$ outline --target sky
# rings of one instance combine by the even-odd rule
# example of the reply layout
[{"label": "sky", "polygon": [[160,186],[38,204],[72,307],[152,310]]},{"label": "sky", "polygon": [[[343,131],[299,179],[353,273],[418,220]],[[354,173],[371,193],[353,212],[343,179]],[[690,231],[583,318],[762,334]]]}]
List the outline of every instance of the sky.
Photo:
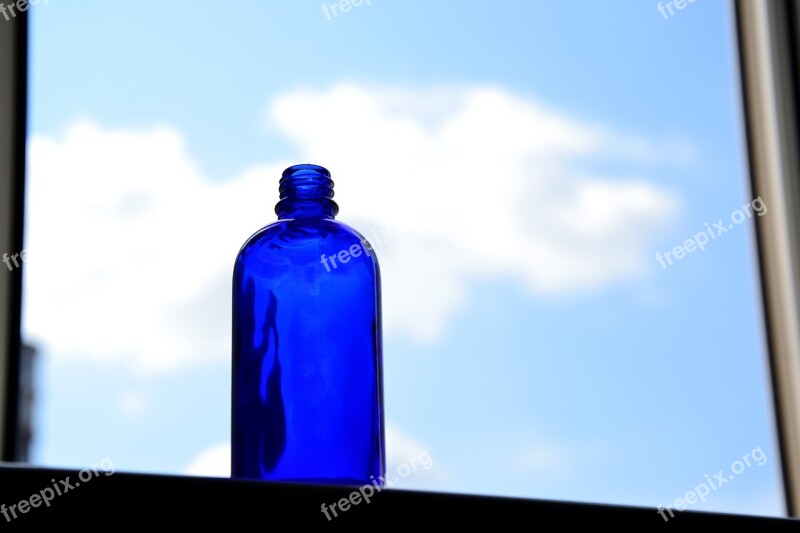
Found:
[{"label": "sky", "polygon": [[[768,380],[752,218],[769,215],[768,204],[750,204],[731,6],[719,0],[693,2],[666,19],[653,2],[511,1],[370,1],[333,16],[330,3],[289,1],[87,3],[53,0],[33,7],[23,336],[40,349],[34,461],[44,465],[82,467],[109,456],[120,471],[228,476],[230,417],[230,277],[236,252],[249,235],[273,220],[278,180],[284,167],[304,161],[324,165],[334,174],[339,217],[369,237],[380,259],[383,282],[385,412],[390,473],[427,452],[433,466],[400,476],[395,488],[666,507],[721,471],[726,480],[690,509],[772,515],[785,513]],[[705,248],[674,252],[691,238]]]}]

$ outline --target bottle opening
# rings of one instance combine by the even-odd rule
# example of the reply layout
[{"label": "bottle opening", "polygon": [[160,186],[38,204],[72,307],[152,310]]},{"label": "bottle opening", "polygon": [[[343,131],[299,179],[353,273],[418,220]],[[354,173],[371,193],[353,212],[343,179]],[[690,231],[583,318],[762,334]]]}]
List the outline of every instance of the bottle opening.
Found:
[{"label": "bottle opening", "polygon": [[338,206],[332,199],[334,195],[334,183],[328,170],[322,166],[311,164],[299,164],[289,167],[283,171],[279,186],[280,200],[276,206],[275,211],[279,218],[294,218],[304,216],[317,216],[334,218],[338,211]]}]

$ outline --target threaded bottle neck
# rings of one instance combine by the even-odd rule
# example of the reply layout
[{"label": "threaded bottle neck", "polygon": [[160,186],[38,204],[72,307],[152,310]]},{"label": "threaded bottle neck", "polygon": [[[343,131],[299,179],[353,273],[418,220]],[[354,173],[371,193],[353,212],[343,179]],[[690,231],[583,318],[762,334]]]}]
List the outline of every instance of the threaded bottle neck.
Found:
[{"label": "threaded bottle neck", "polygon": [[275,207],[275,211],[280,219],[289,218],[314,217],[334,218],[338,211],[338,205],[332,199],[334,195],[334,183],[328,170],[321,166],[310,164],[302,164],[289,167],[283,173],[279,185],[280,200]]}]

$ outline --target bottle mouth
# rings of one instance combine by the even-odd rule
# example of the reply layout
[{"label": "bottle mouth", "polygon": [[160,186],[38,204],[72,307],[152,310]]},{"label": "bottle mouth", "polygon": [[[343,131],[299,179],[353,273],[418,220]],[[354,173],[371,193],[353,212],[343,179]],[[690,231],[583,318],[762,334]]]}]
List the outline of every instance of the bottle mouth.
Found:
[{"label": "bottle mouth", "polygon": [[323,166],[312,164],[296,164],[298,165],[293,165],[287,168],[283,171],[281,181],[295,177],[323,177],[331,178],[330,172]]},{"label": "bottle mouth", "polygon": [[332,199],[334,195],[334,183],[328,170],[320,165],[310,164],[297,164],[289,167],[283,171],[279,184],[279,195],[280,199],[275,209],[279,217],[294,215],[306,215],[323,214],[334,217],[338,212],[338,206]]},{"label": "bottle mouth", "polygon": [[322,166],[311,164],[298,164],[287,168],[283,172],[279,184],[280,199],[290,198],[297,199],[309,199],[332,198],[334,194],[333,190],[334,184],[329,171]]}]

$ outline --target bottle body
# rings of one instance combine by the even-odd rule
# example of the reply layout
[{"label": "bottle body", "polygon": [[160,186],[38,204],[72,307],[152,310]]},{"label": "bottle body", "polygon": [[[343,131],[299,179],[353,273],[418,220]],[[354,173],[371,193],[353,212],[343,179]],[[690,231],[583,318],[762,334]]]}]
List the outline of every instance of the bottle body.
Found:
[{"label": "bottle body", "polygon": [[238,253],[233,274],[232,477],[280,481],[351,485],[370,483],[385,473],[382,383],[382,347],[380,305],[380,274],[377,259],[365,239],[353,229],[327,216],[319,216],[307,205],[298,212],[289,212],[251,237]]}]

